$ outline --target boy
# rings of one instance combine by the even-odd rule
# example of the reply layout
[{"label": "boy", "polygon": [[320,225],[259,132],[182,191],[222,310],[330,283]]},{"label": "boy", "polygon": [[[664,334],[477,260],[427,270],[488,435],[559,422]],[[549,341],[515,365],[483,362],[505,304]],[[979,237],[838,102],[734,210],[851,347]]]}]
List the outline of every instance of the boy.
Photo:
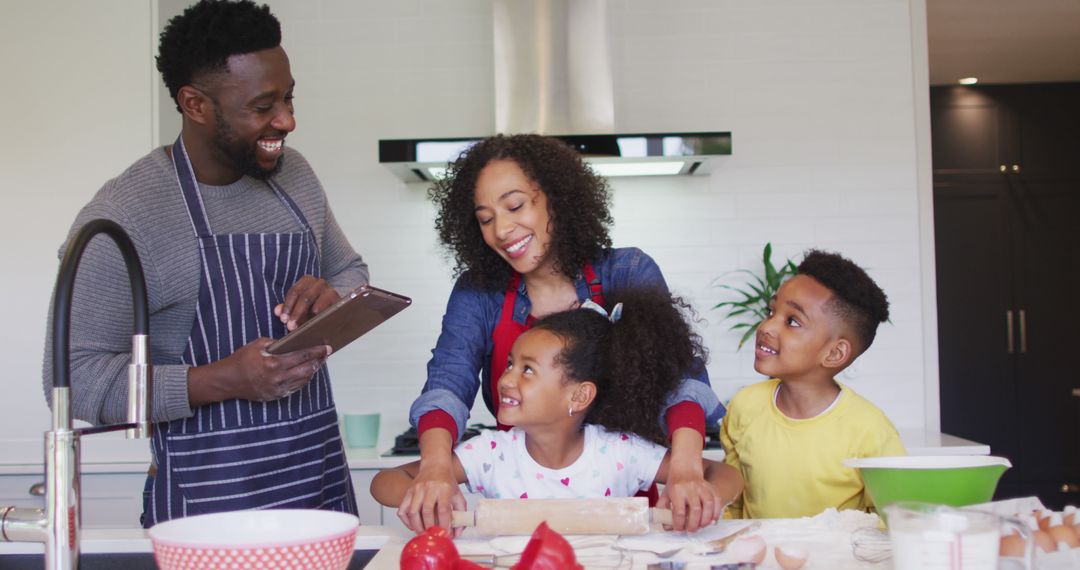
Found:
[{"label": "boy", "polygon": [[733,518],[791,518],[816,515],[828,507],[862,509],[872,506],[857,471],[841,465],[846,458],[906,454],[895,428],[880,409],[833,379],[872,344],[878,324],[888,319],[887,296],[861,268],[839,254],[810,250],[798,268],[797,274],[781,286],[771,304],[770,314],[757,329],[754,369],[772,379],[743,388],[731,400],[727,416],[722,420],[721,433],[727,463],[740,470],[745,480],[744,494],[728,510]]}]

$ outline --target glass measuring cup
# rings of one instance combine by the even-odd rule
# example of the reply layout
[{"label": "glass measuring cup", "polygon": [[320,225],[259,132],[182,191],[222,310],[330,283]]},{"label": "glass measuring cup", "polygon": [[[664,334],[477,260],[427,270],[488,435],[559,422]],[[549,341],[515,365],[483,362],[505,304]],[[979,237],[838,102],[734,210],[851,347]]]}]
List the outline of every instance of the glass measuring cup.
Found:
[{"label": "glass measuring cup", "polygon": [[886,507],[895,570],[997,570],[1001,533],[1003,526],[1014,527],[1025,540],[1025,568],[1030,570],[1033,551],[1033,538],[1027,526],[1017,519],[1004,518],[990,513],[915,502],[898,502]]}]

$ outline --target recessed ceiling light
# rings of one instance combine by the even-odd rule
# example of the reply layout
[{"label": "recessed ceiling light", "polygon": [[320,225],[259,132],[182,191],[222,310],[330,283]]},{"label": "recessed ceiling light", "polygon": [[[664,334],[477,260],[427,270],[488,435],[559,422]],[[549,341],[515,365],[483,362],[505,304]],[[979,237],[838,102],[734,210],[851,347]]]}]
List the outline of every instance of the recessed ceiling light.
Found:
[{"label": "recessed ceiling light", "polygon": [[959,84],[964,85],[972,85],[978,82],[978,77],[966,77],[958,80]]}]

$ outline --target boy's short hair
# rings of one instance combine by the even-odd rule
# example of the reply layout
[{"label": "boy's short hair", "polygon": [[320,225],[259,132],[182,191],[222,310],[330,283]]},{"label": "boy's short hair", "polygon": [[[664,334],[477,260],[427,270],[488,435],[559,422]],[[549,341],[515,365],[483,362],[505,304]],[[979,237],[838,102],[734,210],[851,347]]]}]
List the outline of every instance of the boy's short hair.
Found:
[{"label": "boy's short hair", "polygon": [[887,321],[889,317],[889,304],[886,294],[863,269],[850,260],[836,253],[812,249],[807,251],[803,260],[797,267],[797,273],[814,278],[832,292],[833,297],[827,304],[827,309],[851,326],[856,338],[858,355],[869,348],[875,337],[878,324]]}]

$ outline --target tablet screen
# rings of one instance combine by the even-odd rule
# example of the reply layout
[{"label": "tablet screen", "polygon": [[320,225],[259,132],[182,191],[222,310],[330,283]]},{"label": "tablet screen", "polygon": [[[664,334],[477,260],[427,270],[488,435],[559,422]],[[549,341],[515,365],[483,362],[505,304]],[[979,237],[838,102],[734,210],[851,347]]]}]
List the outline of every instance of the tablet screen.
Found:
[{"label": "tablet screen", "polygon": [[272,354],[280,354],[319,345],[330,345],[335,353],[345,346],[410,305],[410,298],[367,285],[362,285],[334,304],[306,322],[295,330],[268,346],[267,351]]}]

